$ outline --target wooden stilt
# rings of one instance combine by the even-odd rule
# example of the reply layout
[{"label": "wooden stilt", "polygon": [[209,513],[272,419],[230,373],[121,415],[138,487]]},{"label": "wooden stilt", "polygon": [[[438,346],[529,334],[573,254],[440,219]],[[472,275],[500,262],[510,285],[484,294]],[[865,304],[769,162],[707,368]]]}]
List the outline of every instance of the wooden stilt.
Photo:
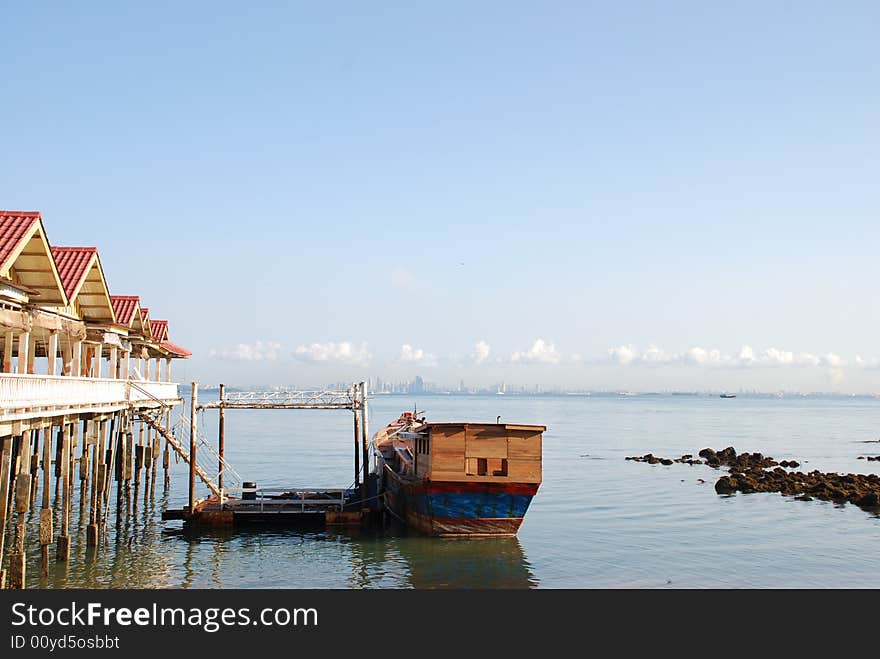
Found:
[{"label": "wooden stilt", "polygon": [[153,496],[155,492],[155,486],[158,457],[158,452],[157,448],[160,444],[158,432],[154,429],[150,428],[149,433],[150,440],[148,448],[148,464],[150,468],[150,474],[149,478],[150,486],[150,496]]},{"label": "wooden stilt", "polygon": [[94,428],[94,422],[86,420],[82,421],[82,447],[79,460],[79,477],[80,481],[87,481],[89,476],[90,462],[91,457],[89,449],[93,442]]},{"label": "wooden stilt", "polygon": [[16,512],[20,513],[27,513],[30,508],[30,492],[31,478],[30,474],[31,458],[31,430],[23,430],[19,451],[20,455],[18,463],[18,471],[15,482],[15,494]]},{"label": "wooden stilt", "polygon": [[189,514],[192,515],[194,511],[195,501],[196,472],[197,442],[197,408],[198,386],[197,382],[192,382],[191,387],[191,404],[190,427],[189,479]]},{"label": "wooden stilt", "polygon": [[[80,489],[79,504],[78,527],[81,528],[86,521],[86,506],[88,502],[87,491],[88,493],[88,481],[90,458],[90,448],[92,444],[93,426],[95,423],[84,419],[81,424],[82,428],[82,448],[78,459],[79,467],[79,475]],[[71,485],[73,485],[74,479],[74,471],[72,468],[71,473]],[[75,454],[75,444],[72,444],[71,449],[72,455]],[[72,464],[76,465],[76,458]]]},{"label": "wooden stilt", "polygon": [[[165,489],[167,490],[170,484],[170,476],[169,472],[170,464],[170,443],[166,438],[163,456],[164,484]],[[169,410],[166,414],[166,419],[165,426],[167,431],[171,433],[170,414],[171,414]]]},{"label": "wooden stilt", "polygon": [[143,453],[143,459],[144,477],[146,486],[149,486],[152,474],[152,455],[153,431],[151,427],[147,426],[145,430],[145,439]]},{"label": "wooden stilt", "polygon": [[57,539],[56,552],[56,561],[63,562],[69,560],[70,554],[69,524],[70,518],[70,482],[71,462],[70,457],[72,453],[71,447],[74,424],[67,423],[64,427],[61,456],[61,475],[62,505],[61,532]]},{"label": "wooden stilt", "polygon": [[366,383],[361,381],[360,386],[360,399],[362,411],[362,451],[363,473],[361,493],[362,499],[362,508],[367,505],[368,493],[368,463],[369,459],[368,454],[368,425]]},{"label": "wooden stilt", "polygon": [[[360,484],[360,412],[355,403],[353,406],[354,430],[354,465],[355,471],[354,488],[357,489]],[[352,401],[356,403],[357,397],[357,389],[353,384],[351,390]]]},{"label": "wooden stilt", "polygon": [[21,436],[19,447],[18,471],[15,481],[15,509],[18,514],[18,521],[14,531],[12,549],[10,556],[8,580],[10,589],[24,589],[26,581],[25,537],[26,533],[26,514],[29,510],[30,498],[30,456],[31,430],[24,430]]},{"label": "wooden stilt", "polygon": [[[110,479],[109,474],[110,468],[113,464],[113,459],[115,451],[115,434],[118,427],[118,414],[112,417],[110,422],[109,431],[106,438],[102,435],[102,439],[101,462],[98,469],[99,481],[98,510],[97,520],[99,537],[103,537],[106,521],[105,517],[107,512],[108,492],[110,485]],[[106,439],[107,444],[105,449],[103,442]]]},{"label": "wooden stilt", "polygon": [[126,490],[130,489],[133,474],[134,452],[134,438],[132,429],[130,423],[125,436],[125,447],[123,468],[124,470],[124,477]]},{"label": "wooden stilt", "polygon": [[136,486],[140,485],[141,475],[141,470],[144,466],[144,448],[145,424],[142,420],[139,424],[138,433],[138,442],[135,451],[135,470],[134,477]]},{"label": "wooden stilt", "polygon": [[[51,444],[52,430],[50,426],[44,434],[42,460],[43,485],[42,490],[42,506],[40,512],[41,573],[42,576],[48,576],[49,554],[49,546],[53,541],[53,517],[50,502],[51,480]],[[59,428],[59,440],[62,432]]]},{"label": "wooden stilt", "polygon": [[[0,496],[0,530],[0,566],[4,564],[5,550],[6,525],[8,510],[8,494],[10,480],[12,436],[0,437]],[[0,576],[5,587],[6,577],[5,570]]]},{"label": "wooden stilt", "polygon": [[30,472],[31,474],[31,488],[30,486],[31,498],[30,503],[31,509],[35,509],[37,488],[40,465],[40,436],[42,435],[44,443],[47,437],[51,437],[51,426],[44,429],[34,431],[34,437],[32,451]]},{"label": "wooden stilt", "polygon": [[98,540],[98,526],[97,521],[98,499],[98,465],[103,445],[104,421],[93,422],[90,481],[91,479],[91,490],[89,496],[89,522],[86,532],[86,543],[88,547],[92,547],[97,546]]},{"label": "wooden stilt", "polygon": [[224,458],[225,450],[225,409],[223,405],[225,396],[225,384],[219,384],[219,400],[220,404],[219,411],[218,434],[218,454],[219,458],[218,471],[218,487],[222,493],[224,490],[224,470],[225,462]]}]

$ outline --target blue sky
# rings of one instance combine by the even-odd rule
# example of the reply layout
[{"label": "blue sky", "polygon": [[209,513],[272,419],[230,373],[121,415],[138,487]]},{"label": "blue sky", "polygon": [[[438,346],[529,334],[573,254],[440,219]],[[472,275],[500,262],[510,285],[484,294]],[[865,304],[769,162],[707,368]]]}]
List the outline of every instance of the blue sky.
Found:
[{"label": "blue sky", "polygon": [[880,391],[877,286],[880,201],[880,4],[867,2],[341,3],[4,3],[0,66],[7,101],[0,106],[0,207],[41,210],[53,244],[98,246],[113,294],[140,294],[157,317],[170,319],[172,339],[196,353],[180,375],[208,382],[319,383],[371,376],[485,384],[499,381],[592,388],[733,388]]}]

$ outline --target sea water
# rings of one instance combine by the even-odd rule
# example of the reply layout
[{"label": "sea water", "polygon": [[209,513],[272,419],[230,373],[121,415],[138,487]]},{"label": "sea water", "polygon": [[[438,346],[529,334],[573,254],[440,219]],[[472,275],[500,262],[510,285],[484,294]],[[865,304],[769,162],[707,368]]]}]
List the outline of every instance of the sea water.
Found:
[{"label": "sea water", "polygon": [[[416,407],[430,420],[515,423],[547,425],[543,446],[543,481],[516,539],[447,539],[424,537],[395,528],[383,533],[356,530],[230,530],[190,534],[179,521],[161,521],[161,510],[181,507],[187,503],[188,467],[172,460],[171,487],[164,489],[161,465],[154,488],[139,487],[116,514],[116,493],[113,489],[105,545],[100,551],[87,547],[77,499],[73,503],[71,561],[57,564],[52,550],[49,577],[39,575],[38,511],[29,514],[27,586],[31,588],[321,588],[880,588],[880,516],[849,504],[797,500],[774,493],[718,495],[712,486],[725,471],[702,465],[654,465],[624,460],[645,453],[672,458],[703,449],[728,447],[801,462],[801,470],[871,473],[880,465],[857,457],[880,454],[880,400],[870,397],[814,396],[742,396],[724,400],[715,395],[593,395],[544,396],[386,395],[371,398],[369,416],[371,431]],[[354,480],[353,419],[347,411],[231,410],[226,413],[226,458],[242,478],[264,487],[350,487]],[[217,410],[199,413],[199,429],[208,437],[217,437]],[[208,494],[200,483],[198,496]]]}]

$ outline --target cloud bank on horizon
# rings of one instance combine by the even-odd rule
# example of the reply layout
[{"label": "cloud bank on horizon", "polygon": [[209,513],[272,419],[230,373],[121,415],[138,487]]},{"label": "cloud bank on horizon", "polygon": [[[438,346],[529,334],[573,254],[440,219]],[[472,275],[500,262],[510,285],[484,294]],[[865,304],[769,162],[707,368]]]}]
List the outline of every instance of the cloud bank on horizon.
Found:
[{"label": "cloud bank on horizon", "polygon": [[[834,352],[821,353],[797,352],[771,347],[758,351],[745,344],[736,354],[696,346],[680,352],[670,352],[651,344],[642,349],[628,343],[608,348],[604,356],[585,357],[578,353],[565,354],[558,349],[553,341],[536,337],[528,348],[511,352],[508,356],[494,354],[491,344],[484,340],[478,340],[464,361],[452,356],[442,358],[421,348],[408,343],[401,345],[398,353],[386,360],[393,364],[435,367],[444,365],[495,366],[558,366],[569,364],[628,367],[653,367],[674,366],[741,369],[752,368],[815,368],[838,369],[849,367],[864,369],[880,369],[880,357],[863,357],[857,354],[850,362]],[[376,363],[366,341],[328,341],[298,345],[289,355],[297,361],[317,365],[348,365],[365,367]],[[267,340],[257,340],[251,343],[240,343],[228,348],[214,348],[209,351],[210,357],[221,360],[261,362],[278,361],[288,354],[280,342]]]}]

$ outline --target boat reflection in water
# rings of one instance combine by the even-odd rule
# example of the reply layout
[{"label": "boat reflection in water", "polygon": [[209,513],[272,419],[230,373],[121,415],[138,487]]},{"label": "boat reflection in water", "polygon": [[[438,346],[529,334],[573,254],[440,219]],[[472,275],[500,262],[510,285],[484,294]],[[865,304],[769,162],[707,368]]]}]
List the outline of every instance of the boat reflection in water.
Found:
[{"label": "boat reflection in water", "polygon": [[[213,588],[431,589],[532,589],[540,585],[517,537],[453,538],[428,537],[394,524],[384,533],[344,527],[307,531],[284,528],[211,528],[196,532],[180,528],[164,530],[161,534],[173,572],[151,587]],[[264,561],[265,555],[284,556],[284,560]],[[340,570],[340,560],[346,567]]]},{"label": "boat reflection in water", "polygon": [[538,584],[517,537],[461,538],[439,539],[413,535],[398,538],[398,546],[410,569],[409,580],[412,587],[418,589],[515,589],[536,588]]}]

